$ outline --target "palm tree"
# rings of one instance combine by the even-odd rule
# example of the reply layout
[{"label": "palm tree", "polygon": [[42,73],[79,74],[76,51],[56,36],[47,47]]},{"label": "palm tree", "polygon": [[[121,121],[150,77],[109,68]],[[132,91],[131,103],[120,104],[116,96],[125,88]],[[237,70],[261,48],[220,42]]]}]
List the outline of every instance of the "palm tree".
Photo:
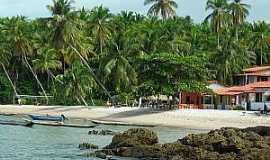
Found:
[{"label": "palm tree", "polygon": [[236,37],[238,40],[238,29],[239,25],[241,25],[249,14],[249,10],[251,7],[250,5],[243,3],[242,4],[242,0],[233,0],[233,2],[229,4],[229,9],[232,15],[233,21],[233,23],[236,28]]},{"label": "palm tree", "polygon": [[[266,55],[266,50],[269,49],[270,45],[270,34],[269,36],[270,26],[268,24],[263,21],[264,22],[255,23],[252,28],[254,33],[253,34],[250,41],[251,42],[256,53],[260,52],[259,53],[260,60],[259,64],[262,65],[263,65],[264,59],[264,55]],[[259,52],[256,52],[257,51]],[[266,59],[266,56],[265,57]]]},{"label": "palm tree", "polygon": [[233,75],[237,74],[237,73],[241,72],[241,69],[249,67],[252,63],[253,65],[256,58],[255,52],[249,51],[248,45],[243,41],[236,40],[233,36],[228,35],[222,43],[222,46],[220,50],[217,50],[217,52],[215,56],[215,64],[218,64],[214,67],[217,69],[217,77],[219,81],[226,83],[224,84],[232,83]]},{"label": "palm tree", "polygon": [[127,53],[125,49],[121,50],[119,48],[116,43],[114,44],[111,49],[111,53],[103,58],[102,60],[101,58],[101,65],[100,67],[104,74],[104,78],[106,81],[114,84],[114,88],[116,92],[117,93],[121,93],[120,92],[128,89],[137,83],[137,75],[135,70],[126,57],[126,53]]},{"label": "palm tree", "polygon": [[56,88],[58,89],[55,94],[56,94],[56,97],[60,96],[61,97],[65,97],[69,98],[64,100],[66,101],[70,101],[70,99],[73,99],[78,102],[76,103],[83,104],[88,107],[88,104],[86,100],[86,97],[91,94],[92,89],[96,86],[96,83],[92,76],[89,76],[89,74],[87,74],[87,68],[79,61],[74,61],[70,67],[66,70],[64,75],[58,75],[57,77],[58,81],[64,82],[62,83]]},{"label": "palm tree", "polygon": [[162,18],[165,19],[172,17],[176,15],[176,10],[178,7],[177,3],[175,1],[171,0],[145,0],[144,5],[146,5],[153,4],[148,11],[148,15],[151,16],[156,16],[161,15]]},{"label": "palm tree", "polygon": [[228,26],[230,16],[229,18],[229,15],[227,11],[228,7],[228,5],[227,0],[208,0],[207,3],[206,10],[210,10],[213,12],[206,17],[205,21],[211,20],[211,25],[214,32],[217,33],[218,44],[218,48],[220,45],[220,35],[223,29],[227,27],[225,26]]},{"label": "palm tree", "polygon": [[47,82],[49,87],[49,82],[51,77],[55,78],[55,77],[52,72],[53,70],[60,69],[61,67],[61,63],[58,59],[57,55],[54,49],[50,48],[45,46],[45,47],[38,49],[38,57],[32,61],[34,66],[34,69],[44,74],[45,72],[47,75]]},{"label": "palm tree", "polygon": [[96,43],[99,47],[100,54],[104,53],[103,52],[103,48],[107,42],[111,34],[111,32],[110,27],[108,22],[109,20],[112,16],[110,13],[109,9],[99,6],[100,7],[95,7],[91,12],[89,24],[91,29],[96,41]]},{"label": "palm tree", "polygon": [[62,72],[64,73],[65,67],[66,69],[66,64],[70,55],[70,54],[67,50],[67,49],[70,44],[74,45],[75,42],[78,38],[78,34],[79,36],[80,32],[77,27],[76,20],[76,15],[72,10],[71,4],[74,2],[70,0],[53,0],[53,5],[49,5],[47,6],[48,10],[52,13],[53,17],[50,20],[48,24],[49,28],[51,29],[50,34],[51,39],[50,41],[57,52],[61,60],[62,66]]},{"label": "palm tree", "polygon": [[6,37],[7,35],[3,32],[6,28],[4,26],[0,26],[1,31],[0,32],[0,63],[3,70],[5,74],[9,81],[10,85],[11,85],[14,92],[14,94],[17,98],[18,94],[18,91],[17,93],[16,87],[13,82],[8,72],[7,67],[9,65],[11,54],[9,51],[9,47],[5,41],[7,37]]},{"label": "palm tree", "polygon": [[72,3],[74,3],[74,1],[72,0],[53,0],[53,5],[47,5],[47,9],[53,14],[51,15],[60,15],[64,16],[70,13],[71,10],[73,10]]},{"label": "palm tree", "polygon": [[42,91],[46,99],[46,100],[48,104],[48,98],[45,90],[37,75],[32,68],[28,60],[29,56],[32,56],[33,52],[33,45],[30,37],[29,37],[31,34],[31,30],[28,29],[32,27],[26,22],[26,21],[24,17],[15,17],[10,20],[10,25],[6,26],[6,30],[3,32],[9,36],[8,40],[9,46],[9,50],[13,56],[17,57],[19,59],[26,64],[26,65],[30,70],[36,80]]}]

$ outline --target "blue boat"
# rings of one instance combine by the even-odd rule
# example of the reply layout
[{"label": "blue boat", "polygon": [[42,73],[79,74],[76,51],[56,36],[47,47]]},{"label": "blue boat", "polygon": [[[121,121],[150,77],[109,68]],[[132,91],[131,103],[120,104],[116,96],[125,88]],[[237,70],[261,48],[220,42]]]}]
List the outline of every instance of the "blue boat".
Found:
[{"label": "blue boat", "polygon": [[45,121],[49,121],[62,122],[66,119],[64,115],[58,116],[52,116],[48,115],[44,116],[36,115],[29,115],[32,119],[33,120]]}]

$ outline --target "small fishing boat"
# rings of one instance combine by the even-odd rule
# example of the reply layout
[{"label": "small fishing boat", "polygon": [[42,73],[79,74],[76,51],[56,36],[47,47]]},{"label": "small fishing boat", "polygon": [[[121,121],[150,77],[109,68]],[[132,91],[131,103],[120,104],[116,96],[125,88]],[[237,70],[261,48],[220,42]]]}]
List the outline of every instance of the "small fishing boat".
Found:
[{"label": "small fishing boat", "polygon": [[98,125],[94,124],[90,125],[76,124],[66,124],[62,122],[50,121],[44,121],[36,120],[32,120],[31,122],[36,125],[50,126],[55,127],[62,127],[77,128],[94,128]]},{"label": "small fishing boat", "polygon": [[14,125],[21,126],[32,127],[34,123],[30,121],[21,121],[7,120],[0,120],[0,125]]},{"label": "small fishing boat", "polygon": [[52,116],[48,115],[44,116],[38,115],[28,115],[33,119],[31,120],[34,120],[38,121],[36,120],[41,121],[49,121],[62,122],[66,119],[64,115],[58,116]]}]

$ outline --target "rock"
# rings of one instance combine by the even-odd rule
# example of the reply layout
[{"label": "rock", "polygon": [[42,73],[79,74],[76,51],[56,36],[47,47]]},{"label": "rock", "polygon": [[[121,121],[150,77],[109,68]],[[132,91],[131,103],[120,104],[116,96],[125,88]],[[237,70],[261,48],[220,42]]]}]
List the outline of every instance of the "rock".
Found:
[{"label": "rock", "polygon": [[102,130],[98,131],[96,130],[92,130],[87,133],[90,135],[105,135],[103,136],[108,135],[113,135],[118,134],[116,132],[109,130]]},{"label": "rock", "polygon": [[270,127],[263,126],[259,126],[257,127],[252,127],[244,129],[243,131],[248,132],[254,132],[260,135],[261,136],[270,136]]},{"label": "rock", "polygon": [[158,137],[156,133],[148,129],[142,128],[137,128],[133,129],[129,129],[129,130],[119,134],[116,134],[113,138],[111,144],[106,147],[108,149],[123,147],[131,147],[143,145],[153,145],[158,143]]},{"label": "rock", "polygon": [[121,152],[116,155],[118,155],[122,157],[126,157],[141,158],[151,158],[151,159],[155,158],[159,158],[163,156],[163,152],[161,147],[158,145],[149,146],[145,145],[140,145],[136,147],[129,147],[121,150]]},{"label": "rock", "polygon": [[81,143],[83,144],[79,144],[79,149],[83,150],[90,149],[98,149],[100,148],[96,145],[88,143]]},{"label": "rock", "polygon": [[239,156],[240,157],[242,157],[238,159],[242,160],[269,160],[270,158],[270,149],[262,149],[254,148],[250,148],[248,149],[242,150]]},{"label": "rock", "polygon": [[96,151],[95,153],[96,157],[102,159],[106,159],[107,157],[107,155],[101,151]]},{"label": "rock", "polygon": [[191,134],[173,143],[162,144],[158,144],[158,137],[154,132],[147,129],[131,129],[121,134],[115,135],[112,140],[112,143],[99,152],[101,152],[107,155],[115,155],[125,157],[131,157],[146,160],[151,160],[155,159],[162,160],[229,160],[270,160],[270,138],[267,127],[256,127],[254,128],[241,129],[233,128],[226,128],[210,131],[209,133],[199,134]]},{"label": "rock", "polygon": [[176,156],[174,156],[170,159],[173,160],[186,160],[184,158],[178,155]]}]

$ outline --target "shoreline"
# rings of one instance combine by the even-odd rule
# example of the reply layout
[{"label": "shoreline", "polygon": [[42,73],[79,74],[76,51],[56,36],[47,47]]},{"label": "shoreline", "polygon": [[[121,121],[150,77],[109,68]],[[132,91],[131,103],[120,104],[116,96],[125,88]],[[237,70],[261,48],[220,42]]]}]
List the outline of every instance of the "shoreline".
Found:
[{"label": "shoreline", "polygon": [[198,110],[186,109],[182,110],[162,111],[156,111],[148,108],[124,107],[120,108],[98,107],[72,106],[27,106],[23,105],[21,106],[15,105],[0,105],[0,115],[26,115],[30,114],[47,115],[45,114],[54,115],[58,115],[63,114],[68,117],[74,119],[80,119],[102,121],[106,123],[121,123],[140,126],[146,125],[150,126],[165,127],[181,128],[202,129],[209,129],[209,130],[222,128],[223,127],[228,127],[243,128],[259,126],[270,126],[270,116],[259,116],[255,115],[255,112],[243,111],[214,110]]}]

